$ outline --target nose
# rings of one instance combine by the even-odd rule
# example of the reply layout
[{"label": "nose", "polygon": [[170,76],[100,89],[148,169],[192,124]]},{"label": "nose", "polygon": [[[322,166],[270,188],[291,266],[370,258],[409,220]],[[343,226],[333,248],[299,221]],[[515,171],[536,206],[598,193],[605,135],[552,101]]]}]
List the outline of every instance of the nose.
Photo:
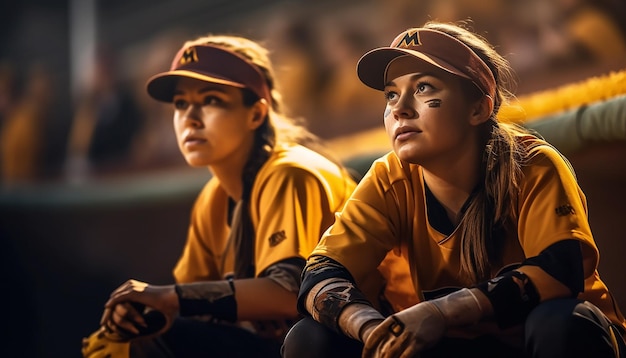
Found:
[{"label": "nose", "polygon": [[202,127],[203,123],[201,119],[201,106],[191,104],[183,114],[183,120],[186,126],[189,126],[197,129]]},{"label": "nose", "polygon": [[413,95],[409,92],[405,92],[405,93],[401,95],[398,101],[393,105],[392,112],[394,119],[413,119],[418,117],[418,113],[415,107],[415,103]]}]

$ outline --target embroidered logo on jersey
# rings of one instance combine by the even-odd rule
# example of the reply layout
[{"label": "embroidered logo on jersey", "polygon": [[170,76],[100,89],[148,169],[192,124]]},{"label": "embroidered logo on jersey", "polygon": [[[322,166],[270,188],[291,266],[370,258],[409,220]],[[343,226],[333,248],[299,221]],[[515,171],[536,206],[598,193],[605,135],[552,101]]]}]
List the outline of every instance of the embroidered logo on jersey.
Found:
[{"label": "embroidered logo on jersey", "polygon": [[273,233],[270,237],[269,240],[270,247],[272,247],[276,246],[280,243],[286,239],[286,234],[284,230],[281,230],[281,231]]},{"label": "embroidered logo on jersey", "polygon": [[181,66],[192,62],[196,62],[199,60],[198,59],[195,47],[191,47],[187,49],[186,49],[182,55],[179,62]]},{"label": "embroidered logo on jersey", "polygon": [[400,40],[396,46],[396,47],[400,48],[400,47],[404,48],[407,47],[420,46],[421,44],[419,37],[419,33],[416,31],[412,32],[409,32],[405,33],[404,37]]},{"label": "embroidered logo on jersey", "polygon": [[555,208],[555,211],[558,216],[565,216],[576,213],[575,212],[574,209],[571,205],[567,204]]}]

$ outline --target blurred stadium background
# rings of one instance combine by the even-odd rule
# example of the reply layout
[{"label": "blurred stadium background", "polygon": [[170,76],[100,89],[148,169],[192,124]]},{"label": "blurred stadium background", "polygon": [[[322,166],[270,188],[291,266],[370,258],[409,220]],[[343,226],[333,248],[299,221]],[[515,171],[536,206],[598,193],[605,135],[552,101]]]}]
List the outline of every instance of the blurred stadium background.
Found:
[{"label": "blurred stadium background", "polygon": [[[187,38],[210,33],[236,33],[264,42],[271,50],[290,111],[303,117],[314,132],[327,141],[343,160],[360,171],[366,170],[372,159],[387,149],[381,134],[382,96],[358,83],[355,73],[356,60],[367,50],[387,43],[400,31],[432,19],[447,21],[472,20],[472,28],[490,40],[509,60],[519,76],[515,91],[526,114],[511,118],[534,126],[570,158],[588,199],[592,226],[601,251],[600,272],[626,310],[626,288],[622,271],[626,245],[621,227],[626,213],[626,110],[624,105],[626,60],[626,6],[622,0],[367,0],[319,1],[195,0],[28,0],[2,2],[0,9],[0,197],[0,236],[4,279],[5,317],[0,355],[27,357],[80,357],[80,340],[97,327],[102,306],[111,290],[130,277],[162,284],[171,283],[171,270],[184,243],[190,206],[209,173],[205,170],[188,168],[179,154],[171,132],[170,109],[148,99],[143,87],[148,76],[168,68],[172,55]],[[593,138],[568,131],[580,106],[600,106],[595,117],[604,134]],[[551,107],[543,113],[531,106]]]}]

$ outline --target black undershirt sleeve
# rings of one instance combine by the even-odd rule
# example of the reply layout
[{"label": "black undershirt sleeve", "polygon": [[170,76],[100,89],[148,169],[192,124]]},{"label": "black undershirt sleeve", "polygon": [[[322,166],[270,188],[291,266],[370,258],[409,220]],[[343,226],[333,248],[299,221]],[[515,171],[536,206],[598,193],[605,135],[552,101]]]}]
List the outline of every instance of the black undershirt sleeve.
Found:
[{"label": "black undershirt sleeve", "polygon": [[526,259],[521,265],[526,265],[537,266],[569,288],[571,290],[573,297],[584,291],[584,278],[581,243],[577,240],[572,239],[568,239],[557,242],[544,250],[537,256]]}]

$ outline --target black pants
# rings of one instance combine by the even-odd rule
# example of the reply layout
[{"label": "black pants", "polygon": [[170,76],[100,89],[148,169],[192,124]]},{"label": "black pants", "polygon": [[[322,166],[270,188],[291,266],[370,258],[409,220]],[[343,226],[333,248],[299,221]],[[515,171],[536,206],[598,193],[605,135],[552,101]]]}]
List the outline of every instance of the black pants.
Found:
[{"label": "black pants", "polygon": [[193,319],[178,318],[170,329],[160,337],[149,339],[132,340],[130,348],[130,357],[137,358],[172,358],[176,357],[191,358],[209,357],[214,358],[248,358],[252,357],[265,358],[280,358],[280,351],[281,341],[263,338],[245,329],[233,326],[201,321]]},{"label": "black pants", "polygon": [[[624,357],[625,352],[623,337],[598,308],[592,304],[574,299],[556,299],[542,303],[530,313],[525,323],[523,336],[519,340],[524,342],[524,348],[517,348],[503,343],[494,337],[484,336],[473,340],[445,337],[437,345],[419,354],[421,358],[452,357],[462,357],[475,356],[483,358],[510,357],[554,358],[563,357],[591,357],[595,358],[612,357]],[[283,358],[307,358],[312,357],[337,358],[361,357],[363,345],[357,341],[336,333],[308,317],[296,324],[288,333],[282,348]],[[619,356],[615,354],[616,348],[620,352]]]}]

